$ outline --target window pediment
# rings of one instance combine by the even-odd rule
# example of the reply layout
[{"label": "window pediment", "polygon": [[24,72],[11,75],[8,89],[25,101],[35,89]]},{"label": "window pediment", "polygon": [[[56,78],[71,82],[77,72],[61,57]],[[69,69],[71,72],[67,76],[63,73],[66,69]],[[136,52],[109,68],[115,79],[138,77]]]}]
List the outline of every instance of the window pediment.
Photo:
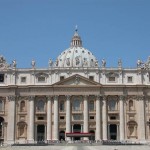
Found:
[{"label": "window pediment", "polygon": [[48,76],[48,74],[44,73],[38,73],[34,75],[38,78],[39,77],[43,77],[47,78]]},{"label": "window pediment", "polygon": [[107,74],[106,72],[106,77],[119,77],[119,73],[115,72],[108,72]]},{"label": "window pediment", "polygon": [[47,77],[48,79],[48,74],[44,73],[38,73],[35,75],[37,79],[37,83],[38,81],[40,83],[41,81],[41,83],[46,82]]}]

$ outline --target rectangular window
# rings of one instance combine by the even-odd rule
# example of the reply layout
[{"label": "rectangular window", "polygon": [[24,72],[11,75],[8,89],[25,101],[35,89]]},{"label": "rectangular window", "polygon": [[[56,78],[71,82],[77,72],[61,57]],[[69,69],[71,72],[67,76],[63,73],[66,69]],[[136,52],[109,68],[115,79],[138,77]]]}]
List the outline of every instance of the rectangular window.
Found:
[{"label": "rectangular window", "polygon": [[38,117],[38,120],[44,120],[44,117]]},{"label": "rectangular window", "polygon": [[60,81],[64,80],[64,76],[60,76]]},{"label": "rectangular window", "polygon": [[116,120],[116,116],[110,116],[110,120]]},{"label": "rectangular window", "polygon": [[65,119],[64,116],[60,116],[60,120],[64,120]]},{"label": "rectangular window", "polygon": [[132,83],[133,81],[133,77],[132,76],[128,76],[128,83]]},{"label": "rectangular window", "polygon": [[89,80],[94,81],[94,76],[89,76]]},{"label": "rectangular window", "polygon": [[40,76],[39,78],[38,76],[38,82],[45,82],[45,77],[44,76]]},{"label": "rectangular window", "polygon": [[90,116],[90,120],[94,120],[94,116]]},{"label": "rectangular window", "polygon": [[0,74],[0,83],[3,83],[4,81],[4,74]]},{"label": "rectangular window", "polygon": [[21,83],[26,83],[26,77],[21,77]]},{"label": "rectangular window", "polygon": [[109,77],[109,81],[111,82],[115,82],[115,77]]},{"label": "rectangular window", "polygon": [[82,120],[82,116],[80,115],[73,115],[73,119],[76,120]]}]

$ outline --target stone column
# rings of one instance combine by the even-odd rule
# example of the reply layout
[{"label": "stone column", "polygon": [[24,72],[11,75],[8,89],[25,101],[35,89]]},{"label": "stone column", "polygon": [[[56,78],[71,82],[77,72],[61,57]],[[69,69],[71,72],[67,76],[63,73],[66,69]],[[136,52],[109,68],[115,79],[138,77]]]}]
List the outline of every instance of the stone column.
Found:
[{"label": "stone column", "polygon": [[103,96],[103,114],[102,112],[103,119],[102,117],[103,123],[103,140],[107,140],[107,119],[108,121],[107,114],[107,103],[106,99],[107,101],[106,96]]},{"label": "stone column", "polygon": [[47,99],[47,141],[52,140],[52,105],[51,107],[52,104],[52,100],[51,102],[52,97],[50,96],[48,96]]},{"label": "stone column", "polygon": [[10,144],[14,144],[15,140],[15,127],[16,121],[15,120],[16,116],[14,115],[16,114],[15,111],[16,113],[15,106],[15,102],[16,96],[9,96],[7,97],[9,102],[8,103],[8,119],[7,134],[7,143]]},{"label": "stone column", "polygon": [[[68,94],[66,97],[66,133],[70,133],[71,131],[71,117],[70,104],[70,97]],[[66,137],[66,140],[69,141],[72,139],[70,137]]]},{"label": "stone column", "polygon": [[29,115],[28,130],[27,139],[29,143],[34,143],[34,96],[29,96]]},{"label": "stone column", "polygon": [[144,105],[145,105],[144,101],[144,97],[145,96],[141,95],[137,97],[138,101],[138,139],[143,140],[145,140],[145,109]]},{"label": "stone column", "polygon": [[54,140],[58,140],[58,131],[59,133],[58,128],[59,130],[58,125],[58,96],[54,96],[54,129],[53,134],[54,132],[53,136],[54,134]]},{"label": "stone column", "polygon": [[120,131],[119,129],[120,133],[120,139],[121,141],[124,140],[125,136],[125,129],[124,131],[125,127],[124,119],[125,121],[124,112],[124,96],[120,96],[119,98],[120,104]]},{"label": "stone column", "polygon": [[[88,133],[88,96],[84,96],[84,133]],[[84,140],[88,140],[88,137],[84,137]]]},{"label": "stone column", "polygon": [[96,132],[95,137],[96,135],[96,140],[101,140],[101,109],[100,100],[100,96],[98,96],[100,95],[96,96]]}]

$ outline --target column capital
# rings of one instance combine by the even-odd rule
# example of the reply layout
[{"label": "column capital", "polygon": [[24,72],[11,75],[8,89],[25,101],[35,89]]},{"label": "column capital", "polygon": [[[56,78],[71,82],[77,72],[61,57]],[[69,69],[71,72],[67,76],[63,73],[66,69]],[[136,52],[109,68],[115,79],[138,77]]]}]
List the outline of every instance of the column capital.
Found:
[{"label": "column capital", "polygon": [[102,100],[106,101],[107,100],[107,96],[105,95],[100,96],[102,97]]},{"label": "column capital", "polygon": [[66,100],[70,100],[71,96],[70,95],[66,95]]},{"label": "column capital", "polygon": [[88,95],[83,95],[83,98],[86,99],[90,96]]},{"label": "column capital", "polygon": [[137,100],[144,100],[145,96],[143,95],[137,95]]},{"label": "column capital", "polygon": [[103,96],[99,95],[95,95],[96,99],[99,100],[101,100],[99,99]]},{"label": "column capital", "polygon": [[58,100],[58,95],[54,95],[54,100]]},{"label": "column capital", "polygon": [[48,95],[46,96],[47,100],[52,100],[52,96],[50,95]]},{"label": "column capital", "polygon": [[125,100],[125,97],[127,96],[123,95],[119,95],[119,100]]},{"label": "column capital", "polygon": [[35,97],[36,96],[30,95],[29,97],[29,101],[33,101]]},{"label": "column capital", "polygon": [[11,101],[15,101],[16,97],[15,95],[10,95],[9,97],[8,95],[8,100]]}]

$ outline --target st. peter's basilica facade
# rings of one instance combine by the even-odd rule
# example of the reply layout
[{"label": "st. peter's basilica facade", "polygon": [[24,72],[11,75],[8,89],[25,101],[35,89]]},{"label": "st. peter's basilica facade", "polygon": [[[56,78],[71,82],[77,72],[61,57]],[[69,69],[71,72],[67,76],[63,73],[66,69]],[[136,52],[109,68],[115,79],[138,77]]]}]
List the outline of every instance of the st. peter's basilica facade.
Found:
[{"label": "st. peter's basilica facade", "polygon": [[38,69],[34,60],[31,63],[31,68],[28,69],[18,68],[15,59],[10,66],[2,55],[0,58],[0,141],[10,144],[15,143],[32,143],[37,141],[41,141],[74,140],[94,140],[98,141],[105,140],[117,140],[122,141],[126,140],[137,141],[150,141],[150,56],[146,62],[139,61],[138,59],[136,68],[132,69],[123,68],[121,60],[118,60],[118,66],[113,68],[106,68],[106,61],[103,59],[100,66],[95,56],[88,50],[82,47],[82,41],[76,30],[71,41],[70,47],[64,51],[57,57],[56,61],[49,60],[49,65],[46,69],[42,68]]}]

